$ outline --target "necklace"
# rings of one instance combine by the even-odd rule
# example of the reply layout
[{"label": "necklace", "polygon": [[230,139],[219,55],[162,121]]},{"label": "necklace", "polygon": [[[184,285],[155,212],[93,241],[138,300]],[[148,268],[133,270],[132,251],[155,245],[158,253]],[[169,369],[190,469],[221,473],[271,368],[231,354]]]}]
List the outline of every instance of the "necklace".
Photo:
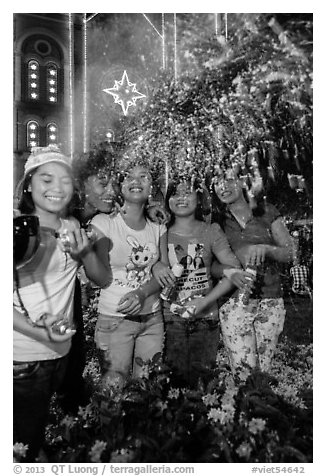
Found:
[{"label": "necklace", "polygon": [[230,212],[235,219],[242,228],[245,228],[247,224],[251,219],[253,215],[252,214],[251,210],[246,213],[246,210],[244,213],[240,214],[236,214],[234,211],[230,210]]}]

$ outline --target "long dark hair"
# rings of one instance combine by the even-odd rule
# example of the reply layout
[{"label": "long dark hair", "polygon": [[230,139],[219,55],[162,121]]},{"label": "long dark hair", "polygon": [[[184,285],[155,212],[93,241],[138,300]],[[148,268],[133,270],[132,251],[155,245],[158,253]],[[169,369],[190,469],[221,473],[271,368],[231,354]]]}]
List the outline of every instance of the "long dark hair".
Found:
[{"label": "long dark hair", "polygon": [[[193,186],[194,191],[196,191],[197,199],[197,206],[195,212],[195,218],[200,221],[205,221],[206,210],[207,206],[204,191],[199,180],[195,179]],[[177,188],[181,181],[173,181],[169,183],[165,199],[165,206],[171,217],[169,222],[167,226],[169,227],[173,225],[175,221],[175,216],[171,210],[169,204],[169,200],[172,196],[176,194]],[[190,184],[190,181],[187,182]]]},{"label": "long dark hair", "polygon": [[[227,205],[220,200],[217,195],[215,189],[215,183],[212,179],[209,186],[211,191],[212,218],[212,223],[218,223],[223,229],[224,227],[228,209]],[[257,194],[254,198],[254,206],[251,206],[253,216],[260,217],[258,216],[263,216],[266,210],[265,208],[266,202],[264,192],[262,191]],[[242,188],[245,200],[250,203],[248,191],[245,185]]]}]

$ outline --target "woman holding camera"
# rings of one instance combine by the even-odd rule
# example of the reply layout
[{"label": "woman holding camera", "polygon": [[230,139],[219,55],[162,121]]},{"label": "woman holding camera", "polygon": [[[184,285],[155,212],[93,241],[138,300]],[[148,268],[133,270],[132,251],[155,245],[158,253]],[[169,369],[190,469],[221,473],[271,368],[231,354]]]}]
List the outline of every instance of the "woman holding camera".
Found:
[{"label": "woman holding camera", "polygon": [[26,162],[19,209],[22,214],[37,216],[40,224],[40,244],[33,258],[24,265],[15,268],[14,310],[14,362],[13,366],[14,378],[13,406],[14,414],[14,441],[28,445],[26,462],[34,462],[43,444],[44,433],[51,397],[58,387],[64,375],[69,350],[74,331],[71,327],[72,321],[75,280],[78,266],[82,261],[86,269],[91,264],[101,272],[101,266],[90,246],[85,231],[80,229],[78,221],[72,218],[63,218],[69,216],[68,209],[73,197],[74,189],[70,161],[54,146],[34,149]]}]

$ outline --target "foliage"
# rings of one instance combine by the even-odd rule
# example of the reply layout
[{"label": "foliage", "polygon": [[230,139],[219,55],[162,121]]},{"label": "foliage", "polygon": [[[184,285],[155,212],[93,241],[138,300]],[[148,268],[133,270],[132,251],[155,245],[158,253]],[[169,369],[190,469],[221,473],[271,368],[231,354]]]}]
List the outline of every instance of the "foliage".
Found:
[{"label": "foliage", "polygon": [[[92,390],[92,401],[85,407],[79,409],[78,415],[64,414],[57,400],[53,399],[50,423],[47,428],[46,461],[57,462],[235,462],[312,462],[312,344],[305,343],[303,326],[301,341],[284,336],[278,346],[270,375],[254,372],[244,384],[234,382],[230,374],[225,351],[222,345],[219,350],[216,368],[208,369],[196,389],[181,387],[170,369],[156,356],[152,362],[143,362],[143,378],[135,380],[130,379],[122,391],[114,380],[107,380],[103,388],[93,342],[93,336],[96,319],[96,297],[93,292],[89,306],[84,308],[88,317],[86,327],[88,355],[84,378]],[[299,317],[295,308],[291,307],[288,312],[290,330]],[[23,457],[24,446],[15,444],[15,457],[18,462]],[[307,309],[305,317],[299,312],[302,324],[306,326],[311,316]]]},{"label": "foliage", "polygon": [[[195,29],[199,17],[184,15],[184,33],[178,48],[178,52],[184,51],[180,75],[176,78],[164,76],[156,85],[146,106],[136,117],[131,117],[125,129],[125,140],[136,157],[146,156],[151,158],[154,169],[167,167],[170,177],[177,175],[200,176],[203,180],[222,168],[239,163],[252,182],[257,171],[262,177],[265,190],[276,203],[295,205],[292,210],[297,210],[297,190],[304,191],[305,203],[311,199],[312,163],[312,21],[309,15],[292,21],[269,14],[233,14],[232,25],[228,41],[215,37],[209,29]],[[299,188],[288,182],[291,175],[301,175],[304,179]],[[302,212],[307,213],[311,211],[308,205]]]},{"label": "foliage", "polygon": [[[311,410],[302,405],[298,406],[291,392],[285,392],[281,385],[277,392],[270,387],[271,380],[275,386],[277,381],[270,376],[258,373],[252,374],[245,385],[235,385],[227,369],[222,367],[211,373],[211,379],[194,390],[175,386],[169,370],[157,359],[145,365],[143,379],[129,381],[121,392],[116,381],[106,381],[107,388],[102,388],[98,378],[94,378],[94,395],[91,403],[86,408],[81,408],[77,417],[63,415],[55,405],[53,409],[56,420],[48,428],[48,459],[54,462],[107,462],[288,462],[311,462],[312,427]],[[90,361],[86,373],[96,376],[96,363]],[[293,403],[286,400],[289,395]]]}]

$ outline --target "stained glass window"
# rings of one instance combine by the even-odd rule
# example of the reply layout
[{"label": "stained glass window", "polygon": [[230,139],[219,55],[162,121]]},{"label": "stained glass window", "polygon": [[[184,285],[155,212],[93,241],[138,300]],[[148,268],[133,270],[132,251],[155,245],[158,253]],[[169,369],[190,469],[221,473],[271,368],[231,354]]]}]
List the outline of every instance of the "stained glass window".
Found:
[{"label": "stained glass window", "polygon": [[40,90],[39,92],[40,86],[40,70],[39,63],[35,60],[31,60],[28,64],[28,97],[30,100],[37,101],[39,100]]},{"label": "stained glass window", "polygon": [[29,148],[37,146],[41,145],[40,144],[40,130],[38,122],[34,121],[29,121],[27,124],[27,147]]},{"label": "stained glass window", "polygon": [[47,145],[51,144],[55,144],[58,143],[58,128],[56,124],[57,123],[52,122],[48,124],[47,125],[46,129],[47,141]]}]

